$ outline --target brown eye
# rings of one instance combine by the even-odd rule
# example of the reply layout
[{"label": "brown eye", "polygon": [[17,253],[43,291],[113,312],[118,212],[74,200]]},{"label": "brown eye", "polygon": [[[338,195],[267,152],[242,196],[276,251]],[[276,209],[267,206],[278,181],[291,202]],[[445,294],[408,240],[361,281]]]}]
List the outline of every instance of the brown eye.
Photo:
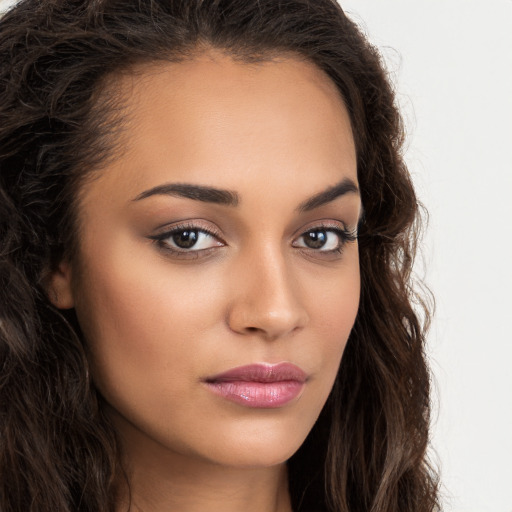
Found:
[{"label": "brown eye", "polygon": [[316,230],[314,231],[310,231],[304,234],[303,237],[304,243],[306,247],[314,249],[320,249],[326,244],[328,240],[328,236],[326,230]]},{"label": "brown eye", "polygon": [[176,253],[183,253],[197,254],[202,251],[225,245],[217,235],[205,229],[194,226],[177,226],[175,228],[150,238],[156,241],[161,248]]},{"label": "brown eye", "polygon": [[345,240],[342,230],[336,229],[317,228],[305,232],[292,244],[297,247],[323,252],[336,251],[341,249]]},{"label": "brown eye", "polygon": [[174,233],[172,236],[172,240],[177,247],[181,249],[189,249],[193,247],[197,243],[199,236],[199,231],[195,230],[184,230]]}]

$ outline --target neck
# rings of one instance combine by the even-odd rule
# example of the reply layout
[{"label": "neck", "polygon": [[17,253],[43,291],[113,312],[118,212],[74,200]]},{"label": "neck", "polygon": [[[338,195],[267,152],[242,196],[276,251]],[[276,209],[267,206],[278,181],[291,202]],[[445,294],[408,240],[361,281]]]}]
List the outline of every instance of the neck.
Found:
[{"label": "neck", "polygon": [[119,508],[119,512],[192,512],[238,512],[242,510],[246,512],[292,512],[288,490],[286,464],[265,468],[228,468],[206,463],[190,465],[186,463],[173,466],[180,461],[175,460],[172,467],[167,467],[164,472],[153,464],[148,467],[138,467],[128,472],[129,492],[125,492]]}]

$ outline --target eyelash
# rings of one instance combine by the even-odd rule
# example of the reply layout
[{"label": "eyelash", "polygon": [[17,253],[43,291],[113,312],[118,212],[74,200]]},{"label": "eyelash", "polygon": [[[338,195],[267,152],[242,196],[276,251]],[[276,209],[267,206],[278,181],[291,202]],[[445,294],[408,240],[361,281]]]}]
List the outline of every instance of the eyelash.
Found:
[{"label": "eyelash", "polygon": [[224,246],[225,243],[218,232],[198,225],[193,223],[181,223],[162,233],[148,237],[155,242],[160,249],[176,257],[195,259],[199,258],[201,254],[206,254],[216,247],[197,250],[189,250],[173,247],[165,241],[177,234],[187,231],[196,231],[211,236],[211,237],[221,241]]},{"label": "eyelash", "polygon": [[[148,237],[163,251],[170,254],[174,257],[186,259],[196,259],[208,254],[217,247],[222,247],[225,243],[218,232],[198,225],[193,223],[182,223],[162,233]],[[294,247],[310,254],[326,256],[338,255],[342,253],[346,244],[357,240],[357,229],[351,230],[345,227],[342,228],[338,225],[327,223],[314,226],[302,232],[294,241],[300,239],[309,233],[323,231],[329,233],[334,233],[339,237],[339,242],[336,248],[328,250],[323,250],[300,246],[301,247],[294,246]],[[203,249],[190,250],[173,247],[166,241],[175,235],[186,231],[192,231],[205,234],[220,241],[221,245],[210,247]]]},{"label": "eyelash", "polygon": [[339,240],[338,244],[334,249],[326,250],[317,249],[306,247],[296,247],[299,249],[310,254],[313,253],[316,255],[326,256],[341,255],[347,243],[355,242],[358,238],[357,233],[357,229],[351,230],[346,227],[341,228],[339,225],[334,225],[327,223],[314,226],[303,231],[296,240],[300,239],[309,233],[322,231],[328,233],[335,233]]}]

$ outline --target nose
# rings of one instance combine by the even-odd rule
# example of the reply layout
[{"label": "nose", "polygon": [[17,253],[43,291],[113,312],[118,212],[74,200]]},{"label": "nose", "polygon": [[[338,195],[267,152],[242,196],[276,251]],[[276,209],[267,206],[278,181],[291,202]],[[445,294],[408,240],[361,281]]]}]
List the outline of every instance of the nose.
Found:
[{"label": "nose", "polygon": [[236,333],[258,335],[268,340],[272,340],[286,336],[305,327],[310,319],[301,299],[297,281],[291,276],[283,257],[267,253],[260,255],[254,255],[246,261],[240,261],[232,276],[234,287],[233,297],[228,312],[227,319],[230,329]]}]

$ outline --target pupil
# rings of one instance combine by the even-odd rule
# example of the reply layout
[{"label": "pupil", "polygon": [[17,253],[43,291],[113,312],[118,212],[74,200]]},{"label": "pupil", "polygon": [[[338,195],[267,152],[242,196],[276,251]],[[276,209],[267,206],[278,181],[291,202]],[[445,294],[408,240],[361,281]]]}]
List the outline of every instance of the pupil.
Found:
[{"label": "pupil", "polygon": [[198,237],[198,231],[192,231],[184,230],[186,231],[181,231],[173,235],[173,240],[176,245],[180,248],[186,249],[192,247],[196,244]]},{"label": "pupil", "polygon": [[327,239],[327,235],[326,231],[321,230],[317,231],[313,231],[309,232],[305,235],[305,243],[309,248],[313,248],[318,249],[325,245]]}]

